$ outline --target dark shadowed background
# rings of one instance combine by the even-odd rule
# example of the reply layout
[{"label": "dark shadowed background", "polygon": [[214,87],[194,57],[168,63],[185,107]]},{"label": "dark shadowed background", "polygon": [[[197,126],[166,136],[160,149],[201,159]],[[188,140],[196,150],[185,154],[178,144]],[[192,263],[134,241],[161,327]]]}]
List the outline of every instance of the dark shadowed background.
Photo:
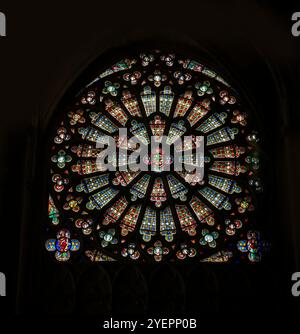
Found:
[{"label": "dark shadowed background", "polygon": [[[198,313],[204,310],[223,310],[240,307],[245,312],[255,306],[262,313],[268,306],[275,312],[287,311],[295,312],[300,303],[290,294],[292,273],[300,270],[300,218],[299,211],[300,189],[300,104],[298,79],[300,72],[300,39],[291,35],[291,14],[300,9],[291,2],[277,5],[262,1],[211,1],[146,2],[138,1],[31,2],[1,2],[0,9],[7,16],[7,37],[0,39],[0,85],[1,195],[0,270],[7,275],[7,297],[0,300],[9,313],[106,313],[112,310],[117,314],[127,310],[129,314],[155,312],[187,314]],[[98,57],[117,49],[140,45],[168,46],[171,50],[202,55],[231,76],[235,86],[246,93],[255,109],[263,134],[267,164],[265,197],[266,205],[262,210],[261,223],[268,226],[273,252],[267,261],[257,266],[195,266],[187,268],[177,265],[141,268],[108,264],[77,269],[48,263],[44,258],[44,223],[41,218],[47,205],[45,153],[43,147],[47,125],[57,105],[81,73]]]}]

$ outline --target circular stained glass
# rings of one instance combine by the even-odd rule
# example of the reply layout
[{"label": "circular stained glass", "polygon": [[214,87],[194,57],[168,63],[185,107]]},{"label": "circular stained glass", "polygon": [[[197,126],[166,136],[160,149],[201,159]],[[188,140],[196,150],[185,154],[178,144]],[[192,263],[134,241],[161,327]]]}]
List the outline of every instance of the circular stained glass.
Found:
[{"label": "circular stained glass", "polygon": [[55,251],[57,260],[65,260],[73,257],[84,256],[92,261],[108,261],[119,260],[149,262],[172,261],[203,261],[207,262],[248,261],[255,262],[259,261],[267,245],[257,230],[254,213],[257,207],[262,187],[260,176],[259,135],[253,128],[252,115],[237,93],[221,75],[200,62],[177,55],[156,50],[139,53],[135,56],[122,59],[94,76],[59,114],[50,138],[49,198],[48,209],[50,237],[64,235],[64,248],[54,239],[47,239],[46,246],[47,251]]}]

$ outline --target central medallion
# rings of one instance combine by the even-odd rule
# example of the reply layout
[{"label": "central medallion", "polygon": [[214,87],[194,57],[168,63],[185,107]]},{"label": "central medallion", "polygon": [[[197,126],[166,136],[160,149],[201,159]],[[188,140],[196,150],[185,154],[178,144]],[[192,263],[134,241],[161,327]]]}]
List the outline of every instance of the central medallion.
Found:
[{"label": "central medallion", "polygon": [[171,169],[167,166],[169,166],[172,164],[173,160],[172,156],[165,153],[165,151],[161,148],[155,148],[153,152],[149,155],[144,158],[144,163],[145,163],[151,166],[151,171],[158,173],[160,173],[164,171],[168,171]]}]

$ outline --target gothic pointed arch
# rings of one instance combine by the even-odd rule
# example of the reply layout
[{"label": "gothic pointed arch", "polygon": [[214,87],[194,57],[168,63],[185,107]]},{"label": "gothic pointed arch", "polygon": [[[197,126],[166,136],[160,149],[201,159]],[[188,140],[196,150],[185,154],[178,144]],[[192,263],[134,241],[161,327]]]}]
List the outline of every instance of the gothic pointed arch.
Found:
[{"label": "gothic pointed arch", "polygon": [[[229,262],[259,262],[268,246],[257,227],[256,212],[260,205],[263,189],[260,171],[260,155],[259,136],[253,114],[238,92],[238,87],[234,87],[219,73],[199,59],[193,59],[177,53],[157,50],[143,50],[132,55],[125,56],[103,68],[99,67],[89,78],[82,81],[82,87],[68,99],[68,103],[57,111],[49,137],[49,191],[47,235],[45,244],[47,251],[52,252],[57,261],[62,262],[83,257],[91,261],[126,261],[149,262],[174,261]],[[160,144],[164,137],[171,148],[168,153],[160,148],[143,158],[143,162],[149,165],[149,170],[134,170],[130,168],[130,154],[140,147],[129,144],[134,136],[147,146],[151,147],[151,139]],[[201,178],[188,167],[196,163],[196,150],[203,144],[203,162],[204,174]],[[117,155],[99,160],[108,146],[105,140],[107,136],[113,139]],[[174,168],[175,159],[179,154],[184,167],[181,171]],[[191,137],[190,143],[176,144],[185,136]],[[116,169],[105,170],[103,161]],[[120,135],[119,128],[126,129],[126,136]]]}]

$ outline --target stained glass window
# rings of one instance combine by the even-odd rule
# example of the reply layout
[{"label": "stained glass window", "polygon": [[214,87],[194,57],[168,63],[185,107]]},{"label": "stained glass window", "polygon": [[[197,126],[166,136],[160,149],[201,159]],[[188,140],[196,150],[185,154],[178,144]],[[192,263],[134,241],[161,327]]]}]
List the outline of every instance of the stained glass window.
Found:
[{"label": "stained glass window", "polygon": [[[259,262],[269,245],[258,228],[255,213],[260,206],[262,193],[260,139],[253,114],[236,90],[218,73],[202,62],[178,55],[157,50],[138,53],[134,56],[121,59],[95,74],[58,114],[55,127],[50,133],[48,219],[46,249],[55,254],[56,261],[66,261],[84,257],[91,261],[138,261],[142,262],[179,261],[223,262]],[[131,138],[138,138],[149,150],[141,159],[149,170],[130,168],[139,161],[129,159],[129,154],[141,152],[141,145],[133,143]],[[196,150],[203,141],[203,176],[189,170],[197,161]],[[105,157],[107,147],[115,145],[117,154]],[[164,139],[169,149],[153,148],[152,137],[155,144],[162,144]],[[175,161],[178,154],[183,166],[181,170],[175,169]],[[187,136],[193,139],[189,142],[178,144],[178,140]],[[125,134],[120,133],[120,128],[128,130]],[[108,135],[114,142],[105,141]],[[106,168],[115,166],[115,170]]]}]

